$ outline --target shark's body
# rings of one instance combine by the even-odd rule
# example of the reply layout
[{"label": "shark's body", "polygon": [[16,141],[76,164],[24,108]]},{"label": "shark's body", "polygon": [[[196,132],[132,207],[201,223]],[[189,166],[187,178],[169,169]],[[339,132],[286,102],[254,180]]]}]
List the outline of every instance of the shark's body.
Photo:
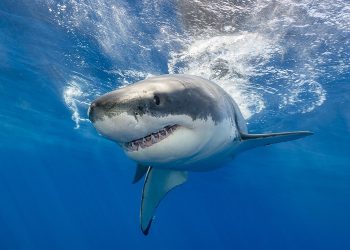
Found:
[{"label": "shark's body", "polygon": [[199,77],[187,75],[164,75],[147,79],[109,93],[99,98],[92,103],[89,110],[89,117],[98,131],[104,136],[118,143],[130,158],[136,161],[138,165],[135,175],[134,182],[140,180],[147,171],[143,192],[141,208],[141,229],[146,235],[149,230],[154,212],[160,201],[169,190],[187,181],[187,171],[206,171],[221,167],[238,153],[245,150],[259,146],[296,139],[312,134],[305,131],[253,135],[248,133],[245,121],[235,101],[221,87],[210,81]]}]

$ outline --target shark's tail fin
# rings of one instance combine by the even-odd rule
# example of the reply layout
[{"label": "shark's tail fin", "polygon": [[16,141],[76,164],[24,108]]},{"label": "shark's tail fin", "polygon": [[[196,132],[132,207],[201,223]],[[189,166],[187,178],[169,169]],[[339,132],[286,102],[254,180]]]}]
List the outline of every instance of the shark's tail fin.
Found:
[{"label": "shark's tail fin", "polygon": [[241,133],[241,138],[244,146],[243,147],[244,150],[267,145],[288,141],[299,139],[313,134],[312,132],[308,131],[296,131],[294,132],[270,133],[266,134],[251,134]]}]

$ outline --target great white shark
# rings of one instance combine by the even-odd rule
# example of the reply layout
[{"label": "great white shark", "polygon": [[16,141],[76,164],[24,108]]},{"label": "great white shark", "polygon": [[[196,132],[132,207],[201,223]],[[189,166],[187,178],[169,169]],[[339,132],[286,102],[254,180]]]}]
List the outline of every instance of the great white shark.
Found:
[{"label": "great white shark", "polygon": [[89,118],[98,132],[103,136],[118,143],[129,158],[136,162],[137,166],[133,182],[135,183],[146,175],[142,192],[140,219],[141,229],[144,234],[148,234],[155,210],[166,194],[175,187],[187,182],[188,172],[207,171],[219,168],[240,152],[260,146],[298,139],[313,134],[308,131],[302,131],[262,134],[249,134],[245,121],[238,106],[231,96],[215,83],[197,76],[185,75],[162,75],[155,77],[149,78],[105,94],[91,103],[88,113]]}]

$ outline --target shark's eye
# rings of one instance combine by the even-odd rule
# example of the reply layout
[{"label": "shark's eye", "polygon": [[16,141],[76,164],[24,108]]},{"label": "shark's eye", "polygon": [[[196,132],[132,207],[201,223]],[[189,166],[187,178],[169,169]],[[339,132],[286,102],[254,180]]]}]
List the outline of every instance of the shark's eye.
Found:
[{"label": "shark's eye", "polygon": [[160,99],[158,95],[154,95],[154,103],[157,105],[161,104],[160,103]]}]

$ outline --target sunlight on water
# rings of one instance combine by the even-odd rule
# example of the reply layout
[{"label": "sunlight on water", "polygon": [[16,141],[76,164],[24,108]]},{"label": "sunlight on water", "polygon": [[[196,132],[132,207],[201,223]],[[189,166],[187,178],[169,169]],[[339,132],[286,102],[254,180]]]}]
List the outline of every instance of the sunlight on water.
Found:
[{"label": "sunlight on water", "polygon": [[[0,85],[1,101],[0,146],[1,150],[0,177],[0,250],[137,249],[167,250],[208,249],[267,249],[271,250],[322,249],[350,250],[350,160],[349,153],[350,129],[350,0],[91,0],[40,0],[26,1],[0,0]],[[256,139],[246,142],[234,140],[232,144],[232,158],[222,165],[224,152],[209,159],[208,163],[217,161],[218,171],[191,173],[187,184],[170,194],[157,210],[155,224],[146,238],[139,229],[143,182],[132,184],[137,165],[119,145],[100,134],[89,120],[87,110],[94,99],[117,88],[124,87],[146,78],[167,73],[183,73],[199,75],[219,84],[236,100],[246,118],[249,134],[306,130],[314,134],[299,140],[254,149],[237,156],[239,143],[245,143],[244,149],[255,145]],[[192,152],[195,159],[203,152],[217,151],[221,146],[212,144],[222,135],[221,130],[208,131],[216,138],[201,138],[201,146]],[[180,128],[178,141],[170,149],[184,151],[193,141],[185,130]]]},{"label": "sunlight on water", "polygon": [[[201,76],[205,78],[210,79],[217,83],[222,87],[235,99],[241,110],[245,118],[249,118],[252,115],[261,111],[265,106],[263,98],[249,81],[249,76],[260,73],[257,71],[258,65],[253,65],[251,62],[255,60],[261,65],[269,61],[273,54],[278,53],[279,48],[270,41],[259,34],[253,33],[241,32],[231,35],[216,36],[205,39],[195,39],[185,50],[178,53],[175,52],[171,54],[171,58],[169,62],[169,71],[173,73],[177,72]],[[176,65],[181,64],[181,66]]]},{"label": "sunlight on water", "polygon": [[72,120],[75,122],[76,126],[75,128],[78,129],[80,126],[80,122],[83,121],[88,121],[88,119],[84,118],[82,118],[80,113],[79,112],[79,106],[82,106],[87,107],[88,103],[83,101],[87,99],[86,98],[87,94],[84,94],[80,87],[82,84],[82,79],[75,78],[77,79],[70,81],[68,85],[64,88],[63,97],[66,104],[71,111],[72,113]]},{"label": "sunlight on water", "polygon": [[[338,39],[350,31],[349,14],[350,4],[342,1],[281,1],[277,2],[265,1],[250,1],[218,0],[192,1],[177,0],[171,3],[171,8],[175,10],[176,18],[171,17],[165,9],[170,4],[165,1],[142,1],[139,13],[135,14],[127,1],[111,1],[107,0],[89,1],[70,0],[64,4],[47,3],[48,9],[58,24],[72,34],[81,33],[93,38],[105,56],[116,62],[125,62],[126,66],[107,70],[109,74],[114,75],[117,80],[116,84],[103,90],[93,81],[68,81],[64,93],[64,99],[68,107],[72,112],[72,118],[79,128],[79,122],[86,119],[87,106],[80,103],[88,103],[99,94],[117,87],[132,83],[146,77],[163,73],[184,73],[198,75],[215,81],[227,91],[238,103],[246,119],[258,113],[274,111],[286,114],[311,112],[325,102],[327,94],[322,85],[349,70],[350,55],[348,51],[349,41]],[[168,60],[168,72],[160,72],[153,54],[155,51]],[[152,34],[144,31],[146,27],[152,30]],[[129,57],[132,54],[137,54],[136,58]],[[319,82],[322,75],[323,82]],[[87,46],[81,43],[80,47]]]}]

